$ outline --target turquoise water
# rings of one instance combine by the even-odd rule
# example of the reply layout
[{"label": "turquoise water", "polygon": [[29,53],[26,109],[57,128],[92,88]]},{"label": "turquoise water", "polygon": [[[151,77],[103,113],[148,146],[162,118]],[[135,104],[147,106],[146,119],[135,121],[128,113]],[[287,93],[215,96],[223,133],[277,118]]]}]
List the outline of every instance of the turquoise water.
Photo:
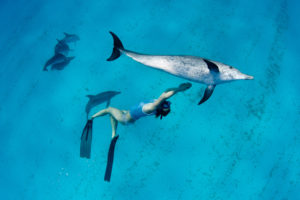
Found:
[{"label": "turquoise water", "polygon": [[[300,113],[299,44],[299,2],[286,0],[244,1],[231,0],[171,1],[129,1],[84,1],[74,0],[56,1],[20,0],[14,1],[2,0],[0,8],[0,85],[0,129],[1,133],[0,148],[0,189],[1,199],[141,199],[300,199],[300,138],[299,117]],[[176,86],[186,81],[170,75],[144,66],[124,56],[113,62],[105,61],[112,51],[112,39],[108,32],[112,30],[122,39],[125,48],[145,53],[162,54],[196,55],[227,63],[256,78],[250,81],[238,81],[218,86],[210,99],[201,106],[197,105],[205,89],[205,85],[194,83],[192,89],[172,97],[172,111],[163,121],[150,117],[141,119],[132,126],[118,126],[119,139],[116,147],[114,165],[111,182],[107,183],[103,180],[111,132],[111,128],[108,117],[97,118],[94,122],[92,156],[90,160],[79,158],[80,135],[86,121],[85,106],[88,100],[85,95],[110,90],[122,91],[112,101],[111,106],[127,109],[143,100],[155,98],[167,88]],[[63,38],[63,32],[76,33],[81,41],[70,45],[73,50],[70,54],[77,57],[63,70],[43,72],[43,65],[53,54],[56,38]],[[91,112],[105,107],[104,103]]]}]

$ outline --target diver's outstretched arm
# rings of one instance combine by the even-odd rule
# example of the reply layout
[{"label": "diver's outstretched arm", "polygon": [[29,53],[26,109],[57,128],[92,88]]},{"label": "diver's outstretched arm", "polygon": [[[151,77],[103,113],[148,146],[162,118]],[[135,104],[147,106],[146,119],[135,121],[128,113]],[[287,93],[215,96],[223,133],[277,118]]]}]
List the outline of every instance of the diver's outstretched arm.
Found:
[{"label": "diver's outstretched arm", "polygon": [[174,88],[170,88],[168,89],[160,95],[160,96],[155,102],[144,105],[143,110],[143,111],[147,113],[151,113],[155,110],[156,110],[159,105],[164,101],[179,92],[182,92],[188,89],[192,86],[192,84],[187,82],[187,83],[180,84],[178,87]]}]

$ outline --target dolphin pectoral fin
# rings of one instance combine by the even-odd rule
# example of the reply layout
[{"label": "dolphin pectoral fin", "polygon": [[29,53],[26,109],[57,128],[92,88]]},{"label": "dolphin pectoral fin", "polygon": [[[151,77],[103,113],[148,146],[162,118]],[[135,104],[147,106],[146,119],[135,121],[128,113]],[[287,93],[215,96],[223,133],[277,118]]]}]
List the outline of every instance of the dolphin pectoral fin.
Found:
[{"label": "dolphin pectoral fin", "polygon": [[121,53],[120,49],[124,49],[123,45],[120,39],[112,32],[109,33],[112,35],[114,42],[114,46],[111,56],[106,60],[108,61],[112,61],[118,58],[119,56],[120,58]]},{"label": "dolphin pectoral fin", "polygon": [[109,106],[111,102],[112,101],[108,100],[106,106],[106,108],[109,107]]},{"label": "dolphin pectoral fin", "polygon": [[197,104],[199,105],[203,103],[209,99],[212,94],[214,90],[216,85],[208,85],[206,89],[203,97],[199,103]]},{"label": "dolphin pectoral fin", "polygon": [[219,69],[217,65],[214,63],[206,59],[203,59],[205,63],[206,63],[208,68],[209,68],[209,70],[214,72],[219,73]]}]

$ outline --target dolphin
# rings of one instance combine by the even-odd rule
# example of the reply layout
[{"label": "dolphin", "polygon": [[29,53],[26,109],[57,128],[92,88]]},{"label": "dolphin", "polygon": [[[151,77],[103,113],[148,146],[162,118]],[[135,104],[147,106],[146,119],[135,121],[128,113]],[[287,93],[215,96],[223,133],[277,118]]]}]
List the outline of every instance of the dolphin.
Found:
[{"label": "dolphin", "polygon": [[176,76],[182,78],[195,82],[201,83],[207,85],[204,95],[197,105],[199,105],[205,102],[212,94],[214,90],[216,85],[225,83],[230,82],[236,80],[249,80],[253,79],[253,76],[247,75],[242,73],[237,69],[225,64],[200,57],[183,55],[185,56],[177,55],[151,55],[143,54],[131,51],[125,49],[120,39],[112,32],[109,33],[113,36],[114,45],[113,50],[111,55],[106,61],[112,61],[118,58],[122,53],[129,57],[138,62],[150,67],[161,70]]},{"label": "dolphin", "polygon": [[70,62],[72,60],[76,57],[73,56],[71,57],[66,57],[66,60],[60,63],[53,64],[51,67],[51,70],[63,70]]},{"label": "dolphin", "polygon": [[70,50],[69,45],[68,47],[67,43],[62,40],[59,40],[57,39],[58,42],[55,47],[55,54],[58,54],[59,53],[64,55],[67,56]]},{"label": "dolphin", "polygon": [[122,92],[114,91],[106,91],[95,95],[86,95],[89,99],[89,100],[85,108],[86,113],[88,117],[88,115],[91,109],[100,104],[107,102],[106,108],[107,107],[108,107],[112,98],[117,95],[121,93]]},{"label": "dolphin", "polygon": [[67,60],[67,57],[62,54],[58,53],[59,54],[56,54],[48,60],[45,64],[43,69],[44,71],[48,71],[47,68],[49,65],[53,65],[59,63],[61,63]]},{"label": "dolphin", "polygon": [[76,41],[80,40],[79,36],[78,36],[75,34],[69,34],[64,32],[65,37],[61,40],[64,42],[67,43],[78,42]]}]

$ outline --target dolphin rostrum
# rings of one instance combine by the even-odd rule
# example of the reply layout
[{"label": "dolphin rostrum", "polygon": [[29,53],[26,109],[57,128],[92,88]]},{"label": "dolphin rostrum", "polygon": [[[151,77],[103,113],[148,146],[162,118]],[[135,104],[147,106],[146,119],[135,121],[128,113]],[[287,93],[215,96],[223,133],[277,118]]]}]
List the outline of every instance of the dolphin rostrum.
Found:
[{"label": "dolphin rostrum", "polygon": [[122,54],[124,54],[136,61],[150,67],[158,69],[179,77],[195,82],[197,82],[208,85],[207,86],[203,97],[198,104],[199,105],[205,102],[212,94],[216,85],[225,83],[230,82],[236,80],[248,80],[253,79],[253,77],[242,73],[237,69],[225,64],[218,62],[194,56],[183,56],[153,55],[149,55],[138,53],[131,51],[125,49],[120,39],[112,32],[110,32],[113,38],[114,42],[114,46],[113,51],[111,55],[106,61],[112,61],[118,58]]},{"label": "dolphin rostrum", "polygon": [[94,95],[86,95],[89,99],[89,100],[85,108],[85,110],[88,117],[90,110],[96,106],[105,102],[107,102],[106,107],[108,107],[112,98],[117,95],[121,93],[122,92],[114,91],[107,91]]}]

